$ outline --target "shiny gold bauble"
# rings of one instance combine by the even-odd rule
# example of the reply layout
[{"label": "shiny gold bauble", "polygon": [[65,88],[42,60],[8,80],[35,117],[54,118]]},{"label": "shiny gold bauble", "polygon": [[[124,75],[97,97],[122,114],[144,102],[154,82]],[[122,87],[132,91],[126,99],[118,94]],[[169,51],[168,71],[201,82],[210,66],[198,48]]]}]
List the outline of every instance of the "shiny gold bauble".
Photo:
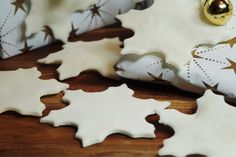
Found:
[{"label": "shiny gold bauble", "polygon": [[212,24],[219,25],[224,25],[229,21],[233,14],[233,5],[231,1],[232,0],[203,0],[202,3],[203,11],[205,16]]}]

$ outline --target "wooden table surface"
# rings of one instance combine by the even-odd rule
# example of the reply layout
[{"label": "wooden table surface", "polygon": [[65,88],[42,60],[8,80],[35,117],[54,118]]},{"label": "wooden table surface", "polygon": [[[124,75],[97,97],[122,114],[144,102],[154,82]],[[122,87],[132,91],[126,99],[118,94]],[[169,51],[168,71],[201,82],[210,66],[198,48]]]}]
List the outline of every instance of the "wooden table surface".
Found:
[{"label": "wooden table surface", "polygon": [[[77,156],[84,157],[88,156],[131,157],[143,156],[152,157],[157,156],[159,150],[162,146],[163,140],[173,135],[174,133],[172,129],[167,126],[164,126],[158,123],[158,116],[153,116],[147,117],[147,121],[155,125],[157,138],[155,139],[134,139],[121,135],[110,135],[103,143],[92,146],[88,148],[82,148],[80,141],[74,138],[76,128],[70,127],[64,127],[54,128],[48,124],[39,124],[39,118],[22,116],[16,113],[10,112],[6,112],[0,116],[0,156],[12,156],[16,157],[37,156],[52,157]],[[171,101],[172,105],[171,107],[188,114],[196,112],[196,105],[195,100],[200,96],[182,91],[170,85],[160,84],[156,85],[128,80],[123,80],[129,87],[135,91],[135,97],[144,99],[149,98],[153,98],[158,100]],[[36,66],[42,73],[41,79],[59,78],[57,72],[56,74],[57,65],[40,65],[35,62],[39,59],[45,57],[50,53],[56,52],[62,48],[62,43],[56,43],[49,46],[5,60],[0,60],[0,70],[14,70],[18,68],[28,68]],[[117,86],[121,84],[121,82],[108,79],[103,77],[95,72],[85,72],[78,77],[62,81],[70,84],[70,89],[82,89],[88,92],[95,92],[102,91],[111,86]],[[71,38],[72,41],[81,40],[91,40],[100,39],[104,37],[111,37],[120,36],[122,39],[126,37],[132,36],[133,32],[117,27],[109,27],[109,28],[97,30],[77,37]],[[44,115],[48,115],[49,111],[62,108],[65,106],[61,101],[63,94],[61,93],[57,95],[44,97],[40,100],[46,105],[47,109],[44,111]]]}]

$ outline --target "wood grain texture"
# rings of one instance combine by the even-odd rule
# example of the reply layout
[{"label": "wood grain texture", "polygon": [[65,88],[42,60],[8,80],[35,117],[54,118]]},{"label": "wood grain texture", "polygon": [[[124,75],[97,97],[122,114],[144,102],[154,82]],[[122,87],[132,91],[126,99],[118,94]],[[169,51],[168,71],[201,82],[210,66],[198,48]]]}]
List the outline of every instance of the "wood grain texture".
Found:
[{"label": "wood grain texture", "polygon": [[[122,135],[110,135],[103,143],[92,146],[88,148],[82,148],[80,141],[75,139],[74,137],[76,129],[72,127],[64,127],[54,128],[48,124],[39,124],[39,118],[21,116],[12,112],[6,112],[0,116],[0,157],[9,156],[19,157],[36,156],[53,157],[76,156],[85,157],[89,156],[128,157],[152,157],[157,156],[159,150],[162,146],[163,140],[173,135],[172,129],[158,123],[158,116],[151,116],[147,118],[148,122],[153,123],[156,127],[157,139],[132,139]],[[182,91],[170,85],[156,84],[156,85],[128,80],[121,80],[127,83],[130,88],[134,89],[135,93],[134,96],[142,99],[153,98],[158,100],[171,101],[173,105],[170,107],[189,114],[194,113],[196,109],[195,99],[200,96]],[[49,46],[5,60],[0,60],[0,70],[14,70],[18,68],[29,68],[35,66],[42,72],[42,79],[58,78],[58,74],[56,73],[57,65],[40,65],[35,62],[39,59],[45,57],[50,53],[54,53],[62,48],[62,43],[56,43]],[[88,92],[93,92],[102,91],[111,86],[117,86],[122,83],[119,81],[114,81],[103,77],[95,72],[84,72],[78,77],[62,81],[70,84],[70,89],[82,89]],[[70,41],[83,40],[95,40],[107,37],[113,37],[118,36],[122,39],[132,36],[133,32],[116,27],[110,27],[87,33],[75,38],[71,38]],[[44,115],[48,114],[50,110],[54,110],[62,108],[66,105],[61,102],[62,93],[52,96],[44,97],[40,100],[47,106]],[[101,122],[97,122],[95,118],[93,123],[103,123]]]}]

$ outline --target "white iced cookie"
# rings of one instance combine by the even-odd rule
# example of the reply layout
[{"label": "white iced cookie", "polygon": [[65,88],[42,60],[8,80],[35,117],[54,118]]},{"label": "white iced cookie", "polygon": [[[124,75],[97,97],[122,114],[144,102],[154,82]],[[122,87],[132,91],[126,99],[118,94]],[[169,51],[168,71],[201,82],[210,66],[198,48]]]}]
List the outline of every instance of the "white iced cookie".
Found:
[{"label": "white iced cookie", "polygon": [[226,103],[223,96],[217,95],[211,91],[207,90],[204,96],[197,100],[198,108],[197,112],[192,115],[187,115],[175,110],[166,110],[161,112],[160,117],[160,122],[170,126],[174,129],[175,135],[169,139],[164,141],[164,147],[160,151],[159,155],[173,155],[177,157],[184,157],[190,155],[196,154],[205,155],[209,157],[221,157],[225,156],[230,157],[236,157],[236,148],[235,150],[236,140],[235,142],[236,136],[235,134],[236,130],[236,108]]},{"label": "white iced cookie", "polygon": [[71,30],[71,22],[70,20],[72,13],[78,10],[83,10],[90,6],[92,4],[96,2],[96,0],[31,0],[31,8],[29,14],[26,19],[25,21],[26,25],[26,35],[29,36],[42,30],[43,26],[49,26],[52,30],[55,38],[58,39],[63,40],[61,41],[66,42],[68,38],[69,34]]},{"label": "white iced cookie", "polygon": [[15,71],[0,71],[0,87],[1,85],[0,92],[0,113],[2,113],[6,111],[15,111],[23,115],[40,116],[42,116],[42,112],[45,108],[45,106],[41,103],[40,98],[40,97],[48,95],[56,94],[68,88],[70,86],[64,83],[60,83],[54,79],[50,80],[43,80],[39,79],[39,78],[41,74],[37,69],[38,68],[32,68],[30,69],[19,69]]},{"label": "white iced cookie", "polygon": [[75,91],[65,91],[65,95],[63,101],[71,103],[66,107],[57,111],[52,111],[48,116],[41,119],[41,123],[48,123],[52,124],[56,127],[60,126],[71,125],[79,128],[76,134],[76,138],[81,139],[84,147],[86,147],[104,141],[106,137],[112,134],[116,133],[120,133],[135,138],[154,138],[155,136],[154,131],[155,127],[144,120],[149,115],[157,113],[169,106],[170,102],[160,102],[152,99],[144,100],[139,99],[132,96],[135,93],[125,85],[123,85],[119,87],[112,87],[107,90],[103,92],[97,93],[86,93],[81,90]]},{"label": "white iced cookie", "polygon": [[121,44],[118,38],[113,38],[115,39],[104,39],[99,41],[85,42],[80,41],[78,42],[70,42],[65,45],[64,44],[64,49],[56,53],[52,54],[47,57],[38,61],[41,63],[50,64],[55,64],[59,63],[63,64],[59,67],[58,71],[60,75],[60,80],[65,80],[63,79],[71,78],[77,76],[82,72],[88,70],[95,70],[97,71],[105,77],[114,78],[117,76],[113,67],[117,63],[121,56],[120,51],[121,50],[120,45]]},{"label": "white iced cookie", "polygon": [[132,53],[141,54],[153,52],[160,52],[164,54],[166,58],[166,62],[175,66],[180,69],[187,63],[191,60],[191,53],[194,47],[203,44],[215,44],[219,42],[224,41],[233,37],[236,35],[236,31],[235,27],[236,23],[236,18],[234,15],[232,18],[225,26],[216,26],[209,23],[204,18],[201,14],[201,0],[155,0],[154,4],[149,8],[143,11],[133,10],[123,15],[116,16],[121,20],[123,26],[127,28],[132,29],[135,33],[135,35],[129,39],[125,40],[125,46],[121,53],[125,54]]}]

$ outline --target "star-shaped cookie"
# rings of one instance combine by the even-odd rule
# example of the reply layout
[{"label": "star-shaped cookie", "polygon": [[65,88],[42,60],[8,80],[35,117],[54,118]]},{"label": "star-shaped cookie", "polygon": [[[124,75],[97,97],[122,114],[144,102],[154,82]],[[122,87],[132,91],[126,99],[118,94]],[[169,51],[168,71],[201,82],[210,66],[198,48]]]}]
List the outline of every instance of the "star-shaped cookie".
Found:
[{"label": "star-shaped cookie", "polygon": [[92,4],[93,4],[97,1],[95,0],[31,0],[31,8],[29,14],[26,19],[25,21],[26,25],[26,35],[29,36],[36,33],[40,32],[44,26],[49,26],[52,30],[55,38],[58,39],[63,40],[61,41],[66,42],[68,38],[69,34],[71,30],[71,22],[70,20],[72,13],[78,10],[83,10],[85,9]]},{"label": "star-shaped cookie", "polygon": [[75,91],[65,91],[65,95],[62,101],[69,102],[68,106],[60,110],[56,111],[52,111],[48,116],[41,119],[41,123],[49,123],[54,125],[55,127],[67,125],[72,125],[79,128],[76,134],[76,138],[81,139],[84,147],[86,147],[101,142],[108,136],[115,133],[119,133],[127,135],[134,138],[138,138],[142,137],[149,138],[154,138],[155,136],[154,132],[155,128],[154,126],[146,122],[145,119],[148,115],[153,115],[151,114],[157,113],[169,106],[169,102],[160,102],[152,99],[144,100],[139,99],[133,97],[134,92],[125,85],[118,87],[112,87],[107,90],[103,92],[97,93],[87,93],[81,90]]},{"label": "star-shaped cookie", "polygon": [[211,90],[207,90],[204,96],[197,100],[198,108],[197,112],[192,115],[183,114],[178,111],[174,110],[169,110],[161,111],[160,117],[160,122],[170,126],[174,129],[175,135],[169,139],[164,141],[164,148],[161,149],[159,155],[173,155],[177,157],[183,157],[196,154],[205,155],[209,157],[220,157],[224,156],[231,157],[236,157],[235,141],[236,137],[235,133],[236,129],[235,121],[236,123],[236,108],[226,103],[223,96],[214,94]]},{"label": "star-shaped cookie", "polygon": [[42,116],[42,112],[45,108],[45,107],[40,101],[40,97],[48,95],[56,94],[63,90],[68,89],[69,85],[62,83],[57,82],[59,81],[53,80],[43,80],[39,79],[40,73],[36,68],[33,68],[29,69],[19,69],[15,71],[0,71],[0,86],[1,84],[0,93],[0,113],[2,113],[6,111],[15,111],[23,115],[40,116]]},{"label": "star-shaped cookie", "polygon": [[236,16],[233,16],[231,20],[224,26],[217,26],[213,25],[206,21],[202,15],[201,8],[201,0],[155,0],[153,5],[149,8],[143,11],[133,10],[125,14],[116,16],[121,20],[123,27],[131,29],[135,32],[135,35],[129,39],[125,40],[125,46],[121,53],[125,54],[132,53],[141,54],[153,52],[159,52],[164,54],[167,63],[175,66],[180,69],[191,60],[191,53],[194,48],[195,47],[201,44],[214,44],[230,39],[236,35],[236,31],[235,27],[236,23]]},{"label": "star-shaped cookie", "polygon": [[118,61],[119,60],[121,56],[120,51],[121,50],[120,46],[121,44],[118,38],[113,38],[115,39],[105,39],[98,41],[86,42],[78,41],[80,42],[75,42],[67,43],[64,47],[64,49],[43,59],[39,60],[40,63],[51,64],[59,63],[63,64],[59,67],[58,71],[60,75],[60,80],[65,80],[63,79],[71,78],[77,76],[82,72],[88,70],[95,70],[99,72],[101,74],[106,77],[114,78],[117,76],[113,67]]}]

